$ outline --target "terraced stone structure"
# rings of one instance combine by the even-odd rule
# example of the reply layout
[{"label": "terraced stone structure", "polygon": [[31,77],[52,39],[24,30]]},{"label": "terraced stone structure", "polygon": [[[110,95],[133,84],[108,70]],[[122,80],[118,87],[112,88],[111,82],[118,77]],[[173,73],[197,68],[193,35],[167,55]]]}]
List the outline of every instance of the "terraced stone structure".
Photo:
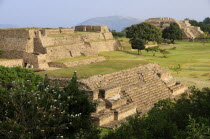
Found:
[{"label": "terraced stone structure", "polygon": [[159,28],[164,29],[169,26],[170,26],[171,23],[177,23],[179,25],[183,32],[184,33],[183,38],[184,39],[194,39],[199,38],[202,33],[203,35],[203,31],[200,28],[200,27],[191,26],[191,25],[188,20],[180,21],[178,21],[172,18],[151,18],[145,21],[146,22],[150,23],[152,24]]},{"label": "terraced stone structure", "polygon": [[90,99],[98,103],[96,112],[91,115],[95,124],[101,127],[112,128],[116,126],[120,125],[120,122],[125,120],[125,118],[134,115],[137,111],[140,112],[145,113],[152,108],[154,103],[158,102],[160,100],[168,98],[173,98],[185,92],[188,89],[183,84],[176,82],[175,78],[172,77],[168,71],[162,68],[156,64],[147,64],[147,65],[129,69],[105,75],[94,76],[87,79],[83,79],[79,81],[82,85],[83,89],[85,89],[90,96]]},{"label": "terraced stone structure", "polygon": [[[15,59],[22,59],[23,61],[22,67],[27,67],[41,69],[45,69],[49,68],[49,62],[52,62],[56,60],[81,56],[97,55],[99,52],[106,51],[112,51],[121,49],[121,45],[119,41],[114,39],[112,34],[107,27],[101,27],[101,29],[105,29],[103,31],[93,30],[90,32],[79,32],[75,32],[73,28],[56,28],[52,29],[44,28],[32,28],[10,29],[0,29],[0,50],[3,50],[4,54],[0,56],[0,58]],[[94,28],[98,29],[100,27],[96,26],[96,27],[92,26]]]}]

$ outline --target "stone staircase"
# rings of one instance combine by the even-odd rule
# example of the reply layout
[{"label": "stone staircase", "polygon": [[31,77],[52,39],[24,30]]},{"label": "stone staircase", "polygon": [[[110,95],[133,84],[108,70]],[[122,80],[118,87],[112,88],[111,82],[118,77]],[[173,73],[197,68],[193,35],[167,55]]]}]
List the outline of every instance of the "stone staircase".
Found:
[{"label": "stone staircase", "polygon": [[184,38],[187,39],[193,39],[198,38],[202,33],[203,35],[203,31],[201,31],[201,29],[199,27],[191,26],[192,25],[188,22],[190,21],[176,21],[176,22],[180,27],[183,31],[184,33]]},{"label": "stone staircase", "polygon": [[181,94],[187,90],[187,87],[181,84],[176,82],[175,78],[172,77],[168,71],[155,64],[150,64],[138,67],[109,74],[101,76],[95,76],[85,79],[79,81],[84,85],[89,95],[91,100],[95,101],[98,105],[97,106],[96,112],[92,114],[92,119],[97,126],[109,128],[114,128],[117,126],[128,117],[136,114],[136,112],[146,113],[152,108],[154,104],[160,100],[168,98],[173,98]]}]

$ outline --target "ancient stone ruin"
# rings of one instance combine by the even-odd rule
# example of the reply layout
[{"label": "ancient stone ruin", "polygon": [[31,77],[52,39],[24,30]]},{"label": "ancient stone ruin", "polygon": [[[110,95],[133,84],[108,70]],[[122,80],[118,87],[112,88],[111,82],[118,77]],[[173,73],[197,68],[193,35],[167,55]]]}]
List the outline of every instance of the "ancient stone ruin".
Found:
[{"label": "ancient stone ruin", "polygon": [[183,38],[184,39],[194,39],[199,38],[202,33],[203,35],[203,31],[200,28],[200,27],[191,26],[191,25],[188,20],[180,21],[178,21],[172,18],[151,18],[145,21],[146,22],[150,23],[152,24],[159,28],[163,29],[169,26],[170,26],[171,23],[177,23],[179,25],[183,32],[184,33]]},{"label": "ancient stone ruin", "polygon": [[[109,32],[108,28],[103,26],[102,27],[98,26],[82,26],[86,28],[80,32],[79,25],[74,32],[74,28],[59,28],[55,29],[41,28],[33,28],[11,29],[0,29],[0,50],[3,50],[3,55],[0,56],[0,58],[12,59],[16,60],[18,64],[16,64],[12,61],[7,61],[7,66],[18,66],[22,65],[24,67],[40,69],[46,69],[53,64],[49,65],[49,63],[59,59],[69,58],[73,57],[84,56],[96,55],[100,52],[105,51],[112,51],[121,49],[121,45],[119,41],[114,39],[111,32]],[[0,60],[0,64],[4,65],[5,60],[4,62]],[[94,61],[99,61],[98,59]]]},{"label": "ancient stone ruin", "polygon": [[[92,119],[97,126],[108,128],[114,128],[115,126],[119,126],[122,121],[125,121],[125,118],[135,115],[137,111],[138,112],[145,113],[152,108],[154,104],[160,100],[170,98],[174,98],[185,92],[188,88],[181,83],[177,82],[175,78],[171,76],[169,71],[164,69],[156,64],[149,64],[137,67],[105,75],[98,75],[85,79],[78,80],[82,89],[85,89],[89,96],[91,100],[96,102],[98,104],[97,107],[96,112],[92,114]],[[51,83],[59,82],[59,86],[65,86],[69,83],[69,79],[51,79]]]}]

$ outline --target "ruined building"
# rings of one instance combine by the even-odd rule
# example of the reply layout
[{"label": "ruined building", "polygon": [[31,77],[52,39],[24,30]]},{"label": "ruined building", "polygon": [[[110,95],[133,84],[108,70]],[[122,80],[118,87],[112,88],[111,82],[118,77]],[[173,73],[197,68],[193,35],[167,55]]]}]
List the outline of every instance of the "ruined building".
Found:
[{"label": "ruined building", "polygon": [[103,32],[104,33],[109,32],[109,30],[107,26],[99,26],[85,25],[79,25],[81,26],[76,26],[75,29],[75,31],[79,31],[90,32]]},{"label": "ruined building", "polygon": [[[1,58],[14,59],[16,60],[11,60],[8,62],[2,64],[8,66],[17,65],[25,67],[40,69],[45,69],[49,68],[49,63],[56,60],[61,59],[82,56],[96,55],[100,52],[105,51],[109,51],[120,50],[121,46],[119,41],[114,39],[111,32],[110,33],[107,27],[93,26],[88,26],[82,31],[86,31],[84,32],[75,32],[73,28],[60,28],[54,29],[36,28],[8,29],[0,29],[0,50],[3,50],[3,55],[0,56]],[[80,27],[76,27],[76,30],[78,31]]]},{"label": "ruined building", "polygon": [[191,25],[188,20],[180,21],[178,21],[172,18],[151,18],[145,21],[146,22],[150,23],[152,24],[159,28],[163,29],[169,26],[170,26],[171,23],[177,23],[180,27],[182,30],[184,34],[183,35],[183,39],[194,39],[199,38],[200,35],[204,33],[203,32],[200,28],[200,27],[191,26]]},{"label": "ruined building", "polygon": [[[92,119],[97,126],[108,128],[113,128],[118,125],[128,117],[136,114],[136,112],[140,112],[144,114],[153,107],[154,103],[156,103],[160,100],[170,98],[174,98],[185,92],[187,89],[187,87],[180,83],[176,81],[176,79],[170,75],[169,71],[164,69],[156,64],[149,64],[137,67],[109,74],[103,75],[98,75],[94,76],[84,79],[79,80],[82,89],[85,89],[89,96],[91,100],[96,102],[98,104],[95,113],[92,114]],[[59,82],[61,86],[65,86],[69,84],[69,79],[51,79],[51,82]]]}]

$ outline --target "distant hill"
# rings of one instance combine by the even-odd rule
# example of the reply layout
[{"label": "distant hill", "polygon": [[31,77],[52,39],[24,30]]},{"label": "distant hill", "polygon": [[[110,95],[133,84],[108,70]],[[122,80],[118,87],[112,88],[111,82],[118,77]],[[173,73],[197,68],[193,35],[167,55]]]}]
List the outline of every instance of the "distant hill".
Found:
[{"label": "distant hill", "polygon": [[125,27],[128,27],[132,25],[133,24],[137,24],[142,22],[145,20],[130,17],[116,16],[110,16],[106,17],[98,17],[90,19],[87,20],[77,25],[98,25],[103,26],[105,25],[109,27],[109,29],[118,31],[122,31]]},{"label": "distant hill", "polygon": [[17,28],[18,26],[10,24],[0,24],[0,28]]}]

